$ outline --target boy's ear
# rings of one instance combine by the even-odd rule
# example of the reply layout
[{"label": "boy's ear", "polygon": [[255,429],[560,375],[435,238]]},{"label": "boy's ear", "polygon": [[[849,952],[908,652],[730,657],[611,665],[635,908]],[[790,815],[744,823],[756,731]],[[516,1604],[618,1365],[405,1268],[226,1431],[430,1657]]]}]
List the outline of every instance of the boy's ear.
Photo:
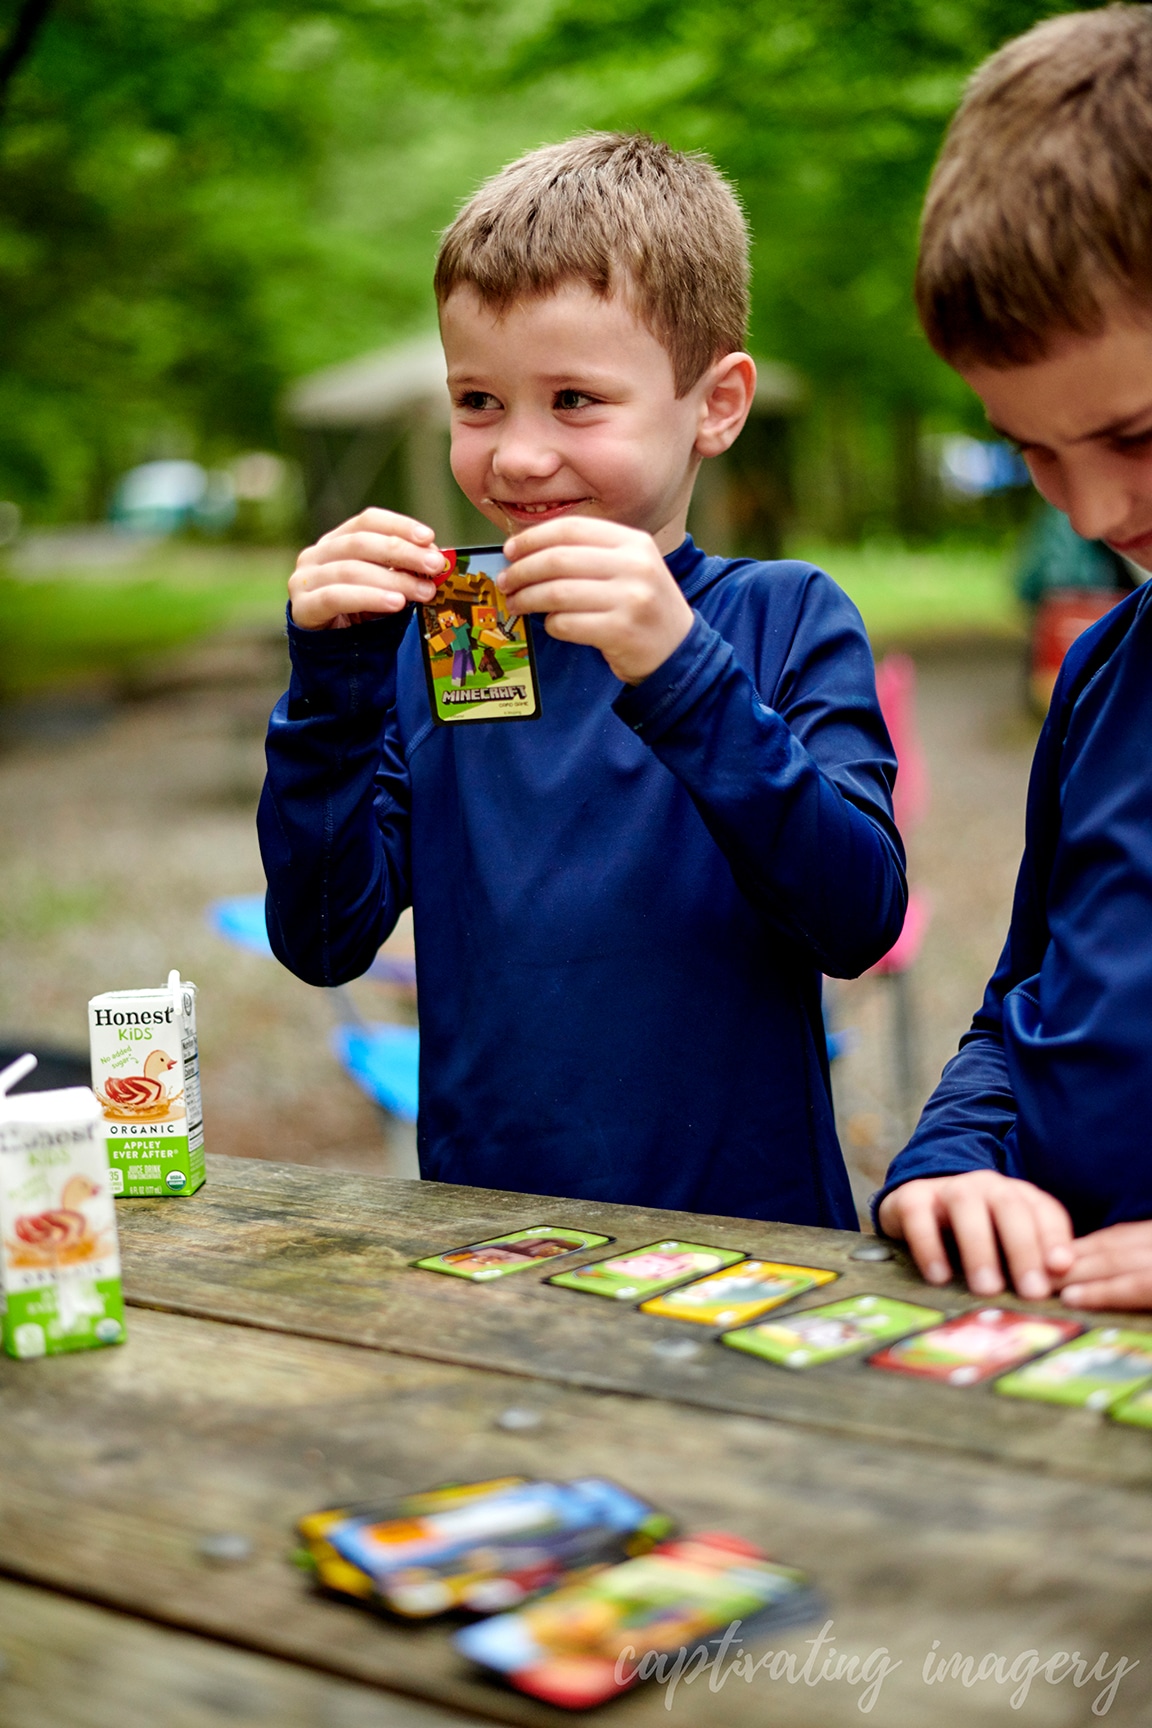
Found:
[{"label": "boy's ear", "polygon": [[755,363],[748,353],[737,351],[723,356],[710,367],[696,387],[699,394],[699,414],[695,450],[702,457],[717,456],[728,449],[742,430],[753,403],[757,376]]}]

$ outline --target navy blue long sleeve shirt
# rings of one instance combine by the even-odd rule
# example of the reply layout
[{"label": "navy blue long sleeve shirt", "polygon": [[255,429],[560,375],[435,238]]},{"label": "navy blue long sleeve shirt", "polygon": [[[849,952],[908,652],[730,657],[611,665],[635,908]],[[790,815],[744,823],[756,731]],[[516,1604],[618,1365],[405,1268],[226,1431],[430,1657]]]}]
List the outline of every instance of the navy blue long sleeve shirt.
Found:
[{"label": "navy blue long sleeve shirt", "polygon": [[422,1174],[435,1180],[855,1228],[855,1213],[834,1129],[820,1009],[820,974],[856,975],[886,951],[900,931],[905,903],[902,848],[890,814],[895,762],[877,703],[870,650],[855,607],[828,577],[808,565],[708,559],[688,539],[666,560],[696,614],[687,640],[640,686],[622,687],[596,649],[557,642],[532,618],[544,713],[531,723],[433,725],[415,628],[404,614],[332,632],[289,629],[293,681],[271,717],[259,828],[268,883],[267,924],[276,955],[306,981],[328,986],[364,973],[403,907],[413,904],[421,1026],[419,1148]]},{"label": "navy blue long sleeve shirt", "polygon": [[980,1010],[925,1109],[914,1136],[891,1166],[874,1208],[893,1187],[912,1179],[988,1168],[1029,1180],[1056,1196],[1068,1208],[1077,1234],[1152,1215],[1152,589],[1151,585],[1139,589],[1081,637],[1066,656],[1034,760],[1028,795],[1025,844],[1008,938]]}]

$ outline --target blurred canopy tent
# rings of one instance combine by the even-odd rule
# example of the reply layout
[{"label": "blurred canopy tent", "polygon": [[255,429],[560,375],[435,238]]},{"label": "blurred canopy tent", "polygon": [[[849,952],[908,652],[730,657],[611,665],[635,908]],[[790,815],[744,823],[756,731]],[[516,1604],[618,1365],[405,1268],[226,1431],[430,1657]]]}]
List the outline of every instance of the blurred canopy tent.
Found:
[{"label": "blurred canopy tent", "polygon": [[[462,544],[491,542],[496,530],[461,495],[449,468],[449,407],[442,351],[437,337],[430,334],[312,374],[298,381],[286,394],[282,410],[301,454],[311,526],[323,533],[368,505],[386,502],[433,525],[442,542]],[[710,553],[778,556],[791,500],[790,422],[804,402],[805,390],[800,376],[786,366],[758,360],[758,385],[753,413],[733,450],[702,465],[688,526]]]}]

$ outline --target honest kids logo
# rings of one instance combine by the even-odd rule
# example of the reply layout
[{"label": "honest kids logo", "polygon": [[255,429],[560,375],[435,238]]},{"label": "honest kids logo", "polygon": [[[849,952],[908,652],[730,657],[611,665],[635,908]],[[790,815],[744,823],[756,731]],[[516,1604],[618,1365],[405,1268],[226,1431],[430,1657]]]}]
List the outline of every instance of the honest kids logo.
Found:
[{"label": "honest kids logo", "polygon": [[498,548],[447,550],[444,569],[437,579],[437,599],[421,608],[421,644],[433,715],[440,725],[480,720],[535,718],[541,709],[531,636],[524,618],[509,614],[494,578],[507,564]]}]

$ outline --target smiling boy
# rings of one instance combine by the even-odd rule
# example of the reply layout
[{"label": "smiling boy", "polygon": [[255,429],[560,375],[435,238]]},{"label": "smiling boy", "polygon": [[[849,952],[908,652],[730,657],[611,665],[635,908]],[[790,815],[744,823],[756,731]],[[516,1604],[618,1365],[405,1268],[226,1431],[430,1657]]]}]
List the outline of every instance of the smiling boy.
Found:
[{"label": "smiling boy", "polygon": [[[891,1166],[876,1214],[883,1230],[906,1238],[925,1277],[940,1284],[950,1277],[943,1233],[952,1232],[972,1291],[985,1296],[1003,1289],[1001,1250],[1018,1293],[1039,1299],[1060,1288],[1065,1302],[1082,1307],[1152,1308],[1152,583],[1136,591],[1076,642],[1066,658],[1037,749],[1028,798],[1026,841],[1008,940],[978,1015],[923,1114],[914,1138]],[[994,427],[1020,446],[1038,488],[1078,531],[1152,570],[1152,7],[1125,5],[1053,19],[1007,45],[976,73],[937,165],[926,205],[918,280],[918,303],[929,338],[983,400]]]},{"label": "smiling boy", "polygon": [[414,906],[421,1027],[419,1150],[423,1176],[491,1187],[855,1227],[855,1212],[833,1125],[820,1005],[820,973],[857,974],[896,939],[904,911],[903,856],[889,806],[894,761],[876,702],[870,652],[856,611],[828,578],[805,564],[707,558],[685,533],[698,464],[730,447],[750,408],[756,369],[742,347],[747,309],[747,234],[733,192],[710,164],[640,137],[593,135],[532,153],[481,188],[445,235],[435,278],[451,398],[452,468],[465,494],[508,539],[503,601],[533,631],[543,713],[529,724],[435,726],[429,713],[412,607],[432,601],[442,560],[431,526],[372,508],[304,551],[289,585],[292,686],[273,714],[260,822],[271,940],[280,958],[307,980],[328,985],[363,973],[404,906]]}]

